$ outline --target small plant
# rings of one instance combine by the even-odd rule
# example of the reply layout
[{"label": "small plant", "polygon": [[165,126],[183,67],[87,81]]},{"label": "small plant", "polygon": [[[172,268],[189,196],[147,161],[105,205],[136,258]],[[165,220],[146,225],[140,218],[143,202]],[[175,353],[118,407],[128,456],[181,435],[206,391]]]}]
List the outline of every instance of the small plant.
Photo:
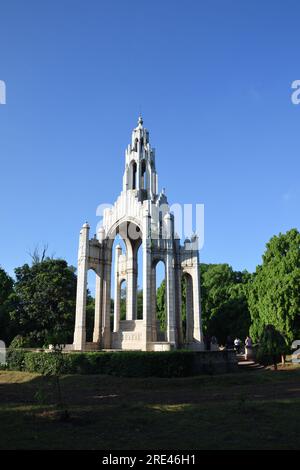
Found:
[{"label": "small plant", "polygon": [[53,364],[53,370],[49,374],[53,376],[57,395],[57,403],[59,410],[59,417],[60,421],[67,421],[70,419],[70,415],[67,406],[63,401],[60,379],[64,369],[64,365],[63,354],[61,348],[56,348],[47,354],[53,354],[54,359]]},{"label": "small plant", "polygon": [[[31,369],[36,369],[46,377],[50,377],[53,378],[54,384],[54,389],[56,396],[57,405],[59,413],[58,414],[60,421],[67,421],[71,418],[66,404],[64,403],[62,394],[60,378],[64,371],[64,357],[60,346],[54,346],[51,351],[42,353],[30,353],[26,356],[25,365]],[[44,399],[43,392],[39,389],[36,393],[36,399]]]}]

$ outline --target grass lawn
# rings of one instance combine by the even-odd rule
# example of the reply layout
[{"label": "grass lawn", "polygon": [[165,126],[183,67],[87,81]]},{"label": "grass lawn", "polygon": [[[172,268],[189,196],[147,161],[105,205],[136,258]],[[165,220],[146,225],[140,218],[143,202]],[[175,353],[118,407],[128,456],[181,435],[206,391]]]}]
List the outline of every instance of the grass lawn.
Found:
[{"label": "grass lawn", "polygon": [[5,371],[0,371],[0,426],[1,430],[0,449],[164,449],[300,449],[300,367],[291,370],[239,372],[234,374],[173,379],[148,378],[144,379],[121,378],[109,376],[64,376],[61,380],[63,398],[68,407],[71,418],[67,421],[59,421],[54,380],[35,374]]}]

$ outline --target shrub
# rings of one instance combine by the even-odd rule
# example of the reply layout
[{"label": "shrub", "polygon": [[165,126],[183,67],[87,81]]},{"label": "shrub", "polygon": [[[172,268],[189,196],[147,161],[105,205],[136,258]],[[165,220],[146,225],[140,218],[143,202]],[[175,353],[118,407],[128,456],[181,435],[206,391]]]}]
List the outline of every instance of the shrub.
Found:
[{"label": "shrub", "polygon": [[39,373],[46,375],[67,374],[103,374],[127,377],[147,377],[151,376],[164,377],[180,377],[192,375],[194,367],[194,353],[189,351],[155,352],[126,351],[122,352],[102,352],[57,354],[54,352],[25,352],[21,350],[15,350],[11,352],[9,363],[9,368]]},{"label": "shrub", "polygon": [[64,353],[46,352],[28,352],[23,355],[20,370],[39,373],[46,375],[75,374],[96,374],[113,375],[121,377],[183,377],[204,373],[226,372],[228,367],[227,362],[230,360],[221,353],[215,352],[211,358],[208,353],[201,353],[181,350],[183,351],[149,352],[133,351],[111,352]]},{"label": "shrub", "polygon": [[7,361],[8,369],[11,370],[24,370],[24,362],[26,353],[25,351],[20,349],[19,350],[15,349],[17,350],[8,350],[7,355]]},{"label": "shrub", "polygon": [[33,352],[27,352],[24,358],[24,370],[31,372],[35,372],[40,373],[44,375],[59,375],[67,372],[65,361],[63,356],[61,353],[53,352],[43,352],[39,353]]},{"label": "shrub", "polygon": [[12,340],[12,341],[7,351],[7,359],[6,357],[8,369],[13,370],[23,370],[24,368],[24,362],[26,351],[22,348],[24,348],[28,347],[28,343],[27,339],[19,335]]},{"label": "shrub", "polygon": [[287,345],[285,340],[282,334],[278,331],[277,331],[273,325],[270,324],[265,326],[260,339],[257,351],[257,358],[262,364],[268,365],[273,363],[275,368],[277,367],[277,363],[280,359],[280,357],[285,355],[287,351]]}]

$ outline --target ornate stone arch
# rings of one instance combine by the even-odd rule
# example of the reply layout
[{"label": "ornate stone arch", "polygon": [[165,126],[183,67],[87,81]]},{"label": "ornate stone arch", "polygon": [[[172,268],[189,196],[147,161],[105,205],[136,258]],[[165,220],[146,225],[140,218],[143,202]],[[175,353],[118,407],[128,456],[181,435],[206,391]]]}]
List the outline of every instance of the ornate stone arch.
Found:
[{"label": "ornate stone arch", "polygon": [[[103,224],[95,238],[89,240],[89,225],[85,223],[81,230],[78,257],[78,277],[75,327],[73,349],[84,350],[88,347],[105,348],[156,350],[176,348],[182,346],[181,307],[181,276],[191,275],[193,306],[191,343],[184,347],[201,348],[202,342],[200,298],[199,259],[197,243],[181,245],[174,233],[174,217],[170,210],[165,191],[158,192],[158,184],[155,161],[155,153],[149,142],[149,132],[144,128],[141,116],[138,121],[138,126],[133,130],[131,142],[125,153],[125,168],[123,180],[123,188],[113,207],[104,211]],[[128,296],[127,309],[128,313],[126,322],[118,321],[118,310],[114,311],[116,319],[113,332],[110,327],[111,305],[112,247],[117,232],[121,234],[126,247],[126,253],[118,251],[118,260],[115,266],[118,282],[126,275]],[[156,286],[153,271],[158,260],[165,264],[167,319],[167,328],[165,341],[159,342],[157,338],[157,328],[153,305]],[[95,327],[92,347],[86,344],[85,329],[86,300],[85,295],[87,270],[92,266],[98,275],[95,303]],[[136,318],[135,294],[137,289],[137,253],[141,244],[143,264],[143,320]],[[135,230],[135,237],[133,232],[127,236],[129,226]],[[141,178],[144,171],[148,175],[142,184]]]}]

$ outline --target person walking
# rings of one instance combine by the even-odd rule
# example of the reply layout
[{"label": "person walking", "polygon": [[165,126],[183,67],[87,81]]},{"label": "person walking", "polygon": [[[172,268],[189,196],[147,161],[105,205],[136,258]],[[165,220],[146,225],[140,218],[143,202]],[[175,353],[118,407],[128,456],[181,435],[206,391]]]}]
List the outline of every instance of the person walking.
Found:
[{"label": "person walking", "polygon": [[240,354],[241,348],[241,341],[237,336],[234,341],[234,348],[237,354]]}]

